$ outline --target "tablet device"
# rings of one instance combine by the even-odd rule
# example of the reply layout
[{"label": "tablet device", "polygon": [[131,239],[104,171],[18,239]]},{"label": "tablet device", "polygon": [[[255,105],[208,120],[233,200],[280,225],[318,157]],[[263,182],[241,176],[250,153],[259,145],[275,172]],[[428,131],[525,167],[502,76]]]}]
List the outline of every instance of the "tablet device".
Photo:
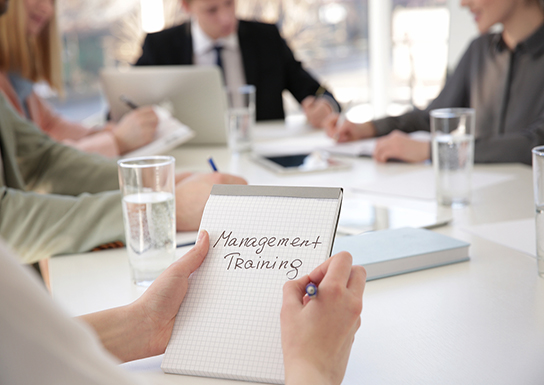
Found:
[{"label": "tablet device", "polygon": [[110,106],[112,120],[117,121],[126,113],[130,111],[130,107],[121,99],[124,98],[139,106],[154,104],[167,104],[171,106],[173,116],[195,132],[195,137],[188,142],[192,144],[226,144],[227,140],[225,115],[226,109],[226,97],[220,71],[216,66],[205,66],[181,65],[179,66],[148,66],[121,68],[105,68],[100,73],[103,89]]},{"label": "tablet device", "polygon": [[330,157],[326,152],[319,151],[315,151],[311,153],[282,155],[275,155],[253,154],[252,159],[258,163],[277,173],[284,174],[316,172],[330,171],[347,169],[351,168],[351,164]]}]

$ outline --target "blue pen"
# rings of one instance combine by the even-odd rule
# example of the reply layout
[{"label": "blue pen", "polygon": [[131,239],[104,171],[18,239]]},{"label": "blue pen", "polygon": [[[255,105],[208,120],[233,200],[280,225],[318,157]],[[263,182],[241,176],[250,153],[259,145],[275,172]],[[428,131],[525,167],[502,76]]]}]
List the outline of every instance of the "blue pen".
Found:
[{"label": "blue pen", "polygon": [[316,297],[317,293],[317,286],[312,282],[311,282],[306,285],[306,292],[309,297],[312,298]]},{"label": "blue pen", "polygon": [[218,170],[212,158],[210,158],[212,157],[208,158],[208,161],[211,167],[214,172],[218,172]]}]

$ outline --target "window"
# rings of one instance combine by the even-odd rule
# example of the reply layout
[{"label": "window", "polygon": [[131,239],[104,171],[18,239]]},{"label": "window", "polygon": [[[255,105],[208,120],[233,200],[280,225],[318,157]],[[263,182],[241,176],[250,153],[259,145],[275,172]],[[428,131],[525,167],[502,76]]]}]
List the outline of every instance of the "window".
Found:
[{"label": "window", "polygon": [[[442,86],[446,71],[448,18],[445,0],[238,0],[237,8],[240,18],[254,19],[277,24],[298,59],[333,92],[342,105],[355,108],[351,118],[355,120],[366,120],[373,116],[371,91],[369,79],[369,1],[390,5],[391,44],[388,48],[391,66],[388,107],[387,112],[395,114],[404,111],[412,105],[423,106],[436,95]],[[141,9],[150,5],[162,10],[166,27],[181,23],[187,18],[179,5],[179,0],[97,0],[82,2],[71,0],[57,1],[61,33],[64,45],[65,80],[67,97],[63,102],[54,97],[50,101],[68,118],[79,120],[86,118],[89,112],[105,111],[107,107],[100,93],[99,71],[101,67],[130,65],[138,58],[145,33],[142,28]],[[288,112],[300,111],[298,105],[289,94],[286,98],[286,108]]]}]

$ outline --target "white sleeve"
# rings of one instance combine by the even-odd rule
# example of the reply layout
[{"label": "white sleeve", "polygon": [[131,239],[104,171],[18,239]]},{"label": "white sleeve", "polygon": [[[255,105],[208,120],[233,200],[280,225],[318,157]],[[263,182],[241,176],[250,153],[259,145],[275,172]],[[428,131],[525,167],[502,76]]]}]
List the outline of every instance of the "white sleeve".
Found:
[{"label": "white sleeve", "polygon": [[129,373],[122,370],[114,358],[102,346],[92,330],[84,324],[67,316],[61,308],[53,302],[38,279],[27,267],[19,265],[11,251],[0,240],[0,384],[54,384],[59,385],[68,384],[73,385],[102,384],[140,384],[139,380],[132,377]]}]

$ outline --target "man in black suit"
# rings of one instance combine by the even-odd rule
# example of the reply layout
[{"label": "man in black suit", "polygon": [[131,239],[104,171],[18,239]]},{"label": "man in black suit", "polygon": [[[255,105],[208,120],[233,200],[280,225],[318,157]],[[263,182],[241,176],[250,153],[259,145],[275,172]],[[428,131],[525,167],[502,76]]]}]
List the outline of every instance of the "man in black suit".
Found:
[{"label": "man in black suit", "polygon": [[148,34],[143,45],[143,53],[135,65],[211,65],[215,64],[221,67],[227,86],[231,88],[250,83],[256,87],[256,120],[284,119],[282,91],[287,89],[299,101],[310,123],[316,127],[322,127],[324,118],[334,111],[338,112],[340,107],[330,92],[326,91],[302,66],[295,58],[275,25],[235,19],[235,0],[182,0],[182,5],[192,17],[192,21],[156,33]]}]

